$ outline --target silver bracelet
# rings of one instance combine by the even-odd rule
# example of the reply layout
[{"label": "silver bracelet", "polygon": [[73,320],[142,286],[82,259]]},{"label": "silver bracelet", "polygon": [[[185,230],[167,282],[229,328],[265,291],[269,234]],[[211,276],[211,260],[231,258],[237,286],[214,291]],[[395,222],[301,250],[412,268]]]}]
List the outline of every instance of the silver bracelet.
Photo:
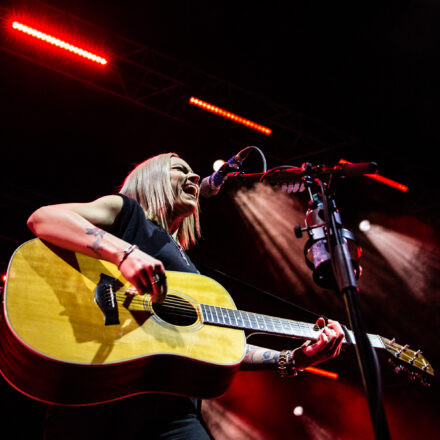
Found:
[{"label": "silver bracelet", "polygon": [[118,269],[119,271],[120,267],[122,264],[126,259],[134,250],[139,249],[137,245],[133,244],[131,244],[127,249],[123,250],[123,255],[118,265]]}]

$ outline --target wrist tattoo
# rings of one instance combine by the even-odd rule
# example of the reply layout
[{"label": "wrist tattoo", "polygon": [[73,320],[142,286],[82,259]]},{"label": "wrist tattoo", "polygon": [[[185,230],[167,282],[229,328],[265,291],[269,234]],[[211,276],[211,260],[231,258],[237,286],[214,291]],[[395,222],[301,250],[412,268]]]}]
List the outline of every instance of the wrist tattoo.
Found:
[{"label": "wrist tattoo", "polygon": [[277,364],[279,357],[279,352],[274,350],[266,349],[250,345],[246,346],[245,360],[248,365],[253,364],[256,368],[258,365],[269,364]]},{"label": "wrist tattoo", "polygon": [[105,233],[106,232],[101,229],[94,227],[96,228],[87,228],[86,230],[86,234],[89,235],[95,236],[96,238],[92,245],[87,245],[87,248],[91,249],[96,255],[100,257],[102,256],[101,252],[104,248],[100,246],[101,241],[105,234]]},{"label": "wrist tattoo", "polygon": [[275,363],[276,361],[276,352],[275,352],[271,350],[267,350],[269,351],[265,351],[262,355],[262,362],[265,363]]}]

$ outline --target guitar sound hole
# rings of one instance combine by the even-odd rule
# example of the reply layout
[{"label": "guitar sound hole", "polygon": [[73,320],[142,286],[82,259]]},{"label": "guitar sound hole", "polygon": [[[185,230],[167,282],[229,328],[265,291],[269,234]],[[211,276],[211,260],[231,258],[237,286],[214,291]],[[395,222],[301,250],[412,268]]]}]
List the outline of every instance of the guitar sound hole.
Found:
[{"label": "guitar sound hole", "polygon": [[197,320],[197,313],[192,304],[183,298],[172,294],[168,294],[165,300],[162,304],[153,304],[153,309],[156,315],[169,324],[181,326],[188,326],[194,324]]}]

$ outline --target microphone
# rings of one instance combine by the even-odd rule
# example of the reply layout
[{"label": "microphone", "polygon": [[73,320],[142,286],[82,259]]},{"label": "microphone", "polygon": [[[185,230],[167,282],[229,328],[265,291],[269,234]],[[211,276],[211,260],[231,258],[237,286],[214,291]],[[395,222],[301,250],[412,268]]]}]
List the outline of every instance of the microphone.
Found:
[{"label": "microphone", "polygon": [[200,184],[200,195],[203,197],[208,198],[218,194],[222,186],[227,179],[227,175],[230,171],[234,170],[238,170],[248,155],[250,151],[250,147],[246,147],[222,165],[219,170],[207,177],[203,178]]},{"label": "microphone", "polygon": [[[299,171],[302,175],[306,174],[310,174],[312,176],[327,175],[331,175],[347,177],[352,177],[361,176],[367,174],[372,174],[376,172],[378,167],[377,162],[353,163],[341,160],[338,164],[334,166],[320,165],[313,166],[308,163],[304,163]],[[295,172],[299,172],[296,169]]]}]

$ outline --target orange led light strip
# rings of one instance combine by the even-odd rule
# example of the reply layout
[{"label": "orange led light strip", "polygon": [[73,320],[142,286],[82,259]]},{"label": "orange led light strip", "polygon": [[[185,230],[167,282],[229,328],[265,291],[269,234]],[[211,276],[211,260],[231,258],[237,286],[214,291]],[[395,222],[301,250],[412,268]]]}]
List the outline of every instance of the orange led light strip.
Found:
[{"label": "orange led light strip", "polygon": [[14,21],[12,24],[12,28],[18,30],[36,38],[44,41],[53,45],[61,48],[95,62],[103,65],[107,64],[107,60],[90,52],[75,46],[71,44],[49,35],[39,31],[21,23]]},{"label": "orange led light strip", "polygon": [[[397,189],[405,193],[408,189],[408,187],[404,185],[385,177],[380,175],[376,173],[377,174],[367,174],[363,175],[365,176],[378,181],[385,184]],[[341,163],[352,163],[342,159],[338,162]]]},{"label": "orange led light strip", "polygon": [[331,372],[314,367],[306,367],[305,370],[306,371],[326,377],[333,379],[338,379],[338,374],[336,373]]},{"label": "orange led light strip", "polygon": [[191,97],[189,101],[190,104],[197,106],[205,110],[234,121],[255,130],[260,132],[266,135],[270,135],[273,131],[271,129],[256,123],[225,110],[201,100],[194,97]]}]

